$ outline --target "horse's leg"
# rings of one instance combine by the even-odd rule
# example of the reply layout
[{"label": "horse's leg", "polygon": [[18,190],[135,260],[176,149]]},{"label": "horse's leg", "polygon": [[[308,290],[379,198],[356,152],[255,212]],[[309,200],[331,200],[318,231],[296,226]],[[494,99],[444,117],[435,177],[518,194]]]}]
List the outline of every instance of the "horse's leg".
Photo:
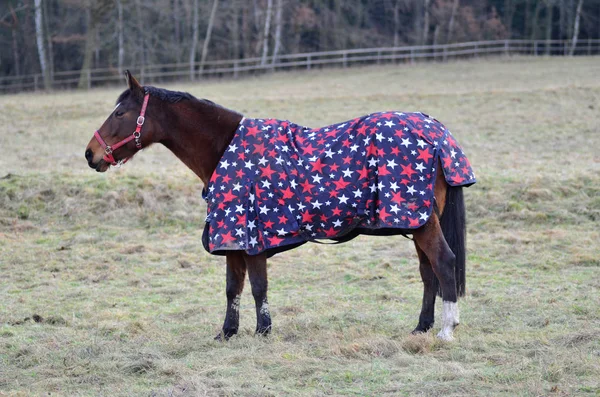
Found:
[{"label": "horse's leg", "polygon": [[240,299],[243,288],[246,271],[246,265],[242,251],[231,251],[226,254],[227,271],[226,269],[226,285],[227,309],[222,331],[215,339],[220,340],[224,338],[226,340],[238,332],[239,324],[239,317]]},{"label": "horse's leg", "polygon": [[457,293],[455,275],[455,256],[449,247],[443,235],[438,216],[434,212],[427,223],[413,233],[415,241],[418,246],[425,254],[429,260],[433,271],[439,281],[442,294],[443,303],[442,320],[442,328],[437,337],[444,340],[453,340],[453,329],[459,324],[459,314],[457,302]]},{"label": "horse's leg", "polygon": [[420,265],[420,272],[424,287],[422,306],[418,324],[412,333],[415,334],[426,332],[434,326],[434,313],[437,288],[436,277],[429,260],[422,249],[415,243],[415,245],[419,259]]},{"label": "horse's leg", "polygon": [[268,282],[267,277],[267,259],[266,255],[262,254],[254,256],[246,255],[245,258],[248,271],[248,274],[252,289],[252,292],[255,302],[257,318],[257,322],[256,333],[265,335],[271,332],[271,320],[267,297]]}]

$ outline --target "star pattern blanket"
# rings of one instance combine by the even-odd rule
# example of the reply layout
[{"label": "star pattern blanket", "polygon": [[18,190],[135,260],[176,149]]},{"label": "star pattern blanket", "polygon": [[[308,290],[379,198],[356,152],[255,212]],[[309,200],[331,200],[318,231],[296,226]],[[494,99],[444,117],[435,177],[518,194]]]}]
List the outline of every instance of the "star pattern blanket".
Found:
[{"label": "star pattern blanket", "polygon": [[203,193],[209,207],[203,238],[204,247],[213,254],[223,254],[228,250],[243,250],[252,255],[265,252],[269,255],[296,247],[308,241],[322,239],[340,239],[351,234],[398,234],[424,225],[433,211],[434,191],[433,187],[440,158],[446,181],[453,186],[469,186],[476,181],[468,159],[450,132],[438,121],[422,113],[382,112],[317,129],[313,129],[276,119],[243,119]]}]

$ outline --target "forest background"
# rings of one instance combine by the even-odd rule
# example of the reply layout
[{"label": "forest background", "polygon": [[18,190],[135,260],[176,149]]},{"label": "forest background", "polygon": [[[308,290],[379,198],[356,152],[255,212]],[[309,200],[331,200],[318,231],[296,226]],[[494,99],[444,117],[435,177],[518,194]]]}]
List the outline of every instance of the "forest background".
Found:
[{"label": "forest background", "polygon": [[442,44],[470,41],[512,39],[569,40],[573,42],[600,37],[600,0],[182,0],[3,0],[0,4],[0,77],[41,74],[48,89],[56,72],[82,70],[78,85],[88,86],[86,70],[97,68],[113,69],[119,74],[127,67],[141,69],[146,65],[177,63],[190,63],[190,78],[207,60],[222,60],[260,57],[261,63],[274,62],[283,54],[385,46]]}]

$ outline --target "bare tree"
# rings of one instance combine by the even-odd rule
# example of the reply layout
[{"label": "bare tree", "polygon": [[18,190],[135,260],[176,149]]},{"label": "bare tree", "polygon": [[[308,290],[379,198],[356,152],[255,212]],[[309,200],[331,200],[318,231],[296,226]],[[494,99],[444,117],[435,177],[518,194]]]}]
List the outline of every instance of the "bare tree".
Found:
[{"label": "bare tree", "polygon": [[[554,0],[546,0],[546,27],[545,38],[547,42],[552,39],[553,16]],[[551,45],[547,43],[545,49],[545,54],[549,56]]]},{"label": "bare tree", "polygon": [[42,0],[35,0],[35,22],[36,38],[39,60],[40,66],[44,81],[44,85],[45,89],[50,89],[50,78],[44,44],[44,37],[42,19]]},{"label": "bare tree", "polygon": [[261,65],[266,65],[266,61],[268,53],[268,44],[270,27],[271,21],[272,8],[273,0],[267,0],[267,7],[265,23],[264,28],[262,57],[261,58]]},{"label": "bare tree", "polygon": [[118,18],[117,23],[118,45],[118,70],[119,76],[123,74],[124,47],[123,28],[123,9],[122,0],[116,0],[117,6]]},{"label": "bare tree", "polygon": [[218,5],[218,0],[213,0],[213,4],[208,25],[205,39],[203,45],[200,64],[200,73],[203,70],[205,61],[207,57],[208,53],[209,45],[212,33],[215,18]]},{"label": "bare tree", "polygon": [[424,0],[424,20],[423,24],[422,45],[426,45],[428,40],[428,36],[430,27],[430,21],[429,23],[430,15],[430,0]]},{"label": "bare tree", "polygon": [[194,69],[194,65],[196,54],[196,49],[198,44],[199,26],[199,19],[198,0],[194,0],[193,5],[193,10],[192,33],[192,42],[190,50],[189,65],[189,74],[190,80],[194,80],[195,76]]},{"label": "bare tree", "polygon": [[573,32],[572,42],[569,54],[571,56],[573,56],[576,48],[579,31],[580,25],[580,18],[583,4],[583,0],[579,0],[577,7],[575,19],[574,23]]},{"label": "bare tree", "polygon": [[275,23],[276,27],[275,32],[275,43],[273,52],[272,65],[276,65],[277,57],[279,53],[281,45],[282,21],[282,0],[277,0],[276,10]]},{"label": "bare tree", "polygon": [[448,26],[448,31],[446,43],[450,43],[452,39],[452,35],[455,21],[456,14],[459,4],[459,0],[454,0],[453,2],[451,14]]}]

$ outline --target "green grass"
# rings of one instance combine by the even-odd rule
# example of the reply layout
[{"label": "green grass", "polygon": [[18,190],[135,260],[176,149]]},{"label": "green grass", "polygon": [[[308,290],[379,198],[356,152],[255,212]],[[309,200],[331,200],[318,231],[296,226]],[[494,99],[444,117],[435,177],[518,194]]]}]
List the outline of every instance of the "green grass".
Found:
[{"label": "green grass", "polygon": [[100,175],[87,168],[83,155],[86,144],[112,108],[120,89],[0,96],[0,350],[0,395],[142,395],[165,396],[223,395],[269,396],[292,395],[465,395],[480,396],[600,395],[600,110],[599,58],[514,58],[451,63],[372,67],[278,74],[241,80],[170,86],[239,110],[251,117],[272,116],[316,127],[379,110],[422,110],[445,123],[465,148],[480,182],[466,191],[469,235],[467,297],[461,301],[461,323],[453,343],[438,342],[433,335],[409,336],[419,314],[422,289],[415,251],[406,239],[360,238],[339,246],[308,245],[274,257],[269,263],[270,297],[275,332],[268,338],[254,337],[254,305],[248,285],[241,300],[241,334],[224,344],[212,340],[222,325],[225,307],[223,258],[207,255],[200,243],[205,212],[200,181],[163,147],[150,147],[123,168]]}]

